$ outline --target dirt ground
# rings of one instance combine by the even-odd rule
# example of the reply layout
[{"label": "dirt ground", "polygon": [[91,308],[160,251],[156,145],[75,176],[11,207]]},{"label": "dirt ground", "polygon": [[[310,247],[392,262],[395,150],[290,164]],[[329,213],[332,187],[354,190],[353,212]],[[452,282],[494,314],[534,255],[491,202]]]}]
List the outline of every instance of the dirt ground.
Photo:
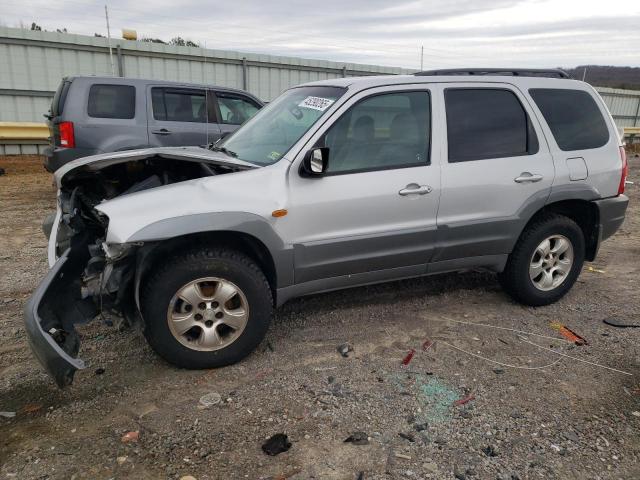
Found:
[{"label": "dirt ground", "polygon": [[[22,314],[24,303],[46,271],[46,242],[40,227],[43,217],[54,208],[54,189],[38,158],[0,158],[6,173],[0,180],[0,412],[17,412],[13,418],[0,417],[0,478],[45,479],[178,478],[189,475],[199,479],[503,479],[640,479],[640,328],[614,328],[602,323],[607,317],[640,324],[640,159],[631,159],[630,209],[621,231],[603,245],[597,262],[587,265],[571,293],[559,303],[543,308],[525,308],[513,302],[500,290],[494,275],[478,272],[458,273],[329,293],[292,301],[280,309],[265,341],[251,356],[235,366],[209,371],[184,371],[166,364],[153,353],[138,330],[120,331],[97,322],[81,327],[82,355],[89,367],[77,373],[73,386],[60,391],[44,373],[27,346]],[[293,446],[279,456],[268,456],[260,449],[266,437],[286,432]],[[586,339],[589,345],[577,346],[564,339],[550,324],[559,321]],[[207,409],[199,406],[200,397],[216,391],[223,400]],[[366,433],[365,445],[344,442],[354,431]],[[346,341],[355,349],[346,359],[335,348]],[[120,439],[129,431],[139,431],[139,440],[126,443]],[[509,328],[546,336],[527,335],[525,341]],[[416,353],[406,367],[401,362],[412,348]],[[595,363],[633,374],[629,375],[585,363]],[[477,322],[506,329],[469,325]],[[427,338],[436,343],[423,351]],[[519,367],[500,366],[483,358]],[[561,357],[542,346],[573,357]]]}]

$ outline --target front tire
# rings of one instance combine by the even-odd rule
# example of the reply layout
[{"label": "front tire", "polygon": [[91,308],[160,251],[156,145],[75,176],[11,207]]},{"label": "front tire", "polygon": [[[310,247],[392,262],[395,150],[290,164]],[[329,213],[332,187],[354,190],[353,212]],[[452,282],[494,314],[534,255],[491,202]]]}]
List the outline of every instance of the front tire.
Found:
[{"label": "front tire", "polygon": [[518,302],[530,306],[541,306],[550,304],[562,298],[571,288],[577,279],[584,263],[585,249],[584,235],[580,227],[570,218],[555,214],[547,214],[536,220],[525,229],[509,257],[505,270],[498,277],[503,289]]},{"label": "front tire", "polygon": [[254,350],[264,338],[272,318],[274,308],[270,286],[262,271],[250,258],[239,252],[223,248],[209,249],[204,248],[173,256],[149,274],[142,289],[141,308],[145,324],[145,337],[152,348],[165,360],[177,366],[191,369],[214,368],[236,363]]}]

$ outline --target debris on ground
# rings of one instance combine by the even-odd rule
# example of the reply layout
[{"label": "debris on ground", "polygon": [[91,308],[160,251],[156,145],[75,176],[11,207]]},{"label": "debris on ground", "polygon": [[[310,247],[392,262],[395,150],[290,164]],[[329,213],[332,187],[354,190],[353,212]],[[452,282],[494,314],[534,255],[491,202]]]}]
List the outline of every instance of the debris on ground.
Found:
[{"label": "debris on ground", "polygon": [[423,342],[422,346],[422,350],[425,351],[426,351],[433,346],[434,342],[429,339],[427,339]]},{"label": "debris on ground", "polygon": [[556,330],[569,341],[579,346],[586,345],[589,343],[586,340],[576,333],[567,327],[562,324],[558,322],[552,322],[551,327]]},{"label": "debris on ground", "polygon": [[416,442],[415,441],[415,437],[413,435],[400,432],[399,435],[402,438],[412,443]]},{"label": "debris on ground", "polygon": [[393,455],[397,458],[408,460],[411,460],[411,456],[399,453],[398,454],[397,452]]},{"label": "debris on ground", "polygon": [[588,266],[586,271],[598,273],[603,273],[601,274],[607,273],[604,270],[595,268],[591,266]]},{"label": "debris on ground", "polygon": [[211,392],[207,394],[206,394],[201,397],[199,401],[200,405],[206,408],[210,407],[219,403],[220,403],[221,399],[221,395],[216,392]]},{"label": "debris on ground", "polygon": [[344,441],[344,443],[351,443],[355,445],[366,445],[369,443],[369,439],[368,434],[364,432],[359,431],[353,433],[347,438]]},{"label": "debris on ground", "polygon": [[0,176],[2,176],[6,174],[6,170],[4,168],[0,168]]},{"label": "debris on ground", "polygon": [[194,476],[190,475],[184,475],[186,476],[181,476],[179,480],[197,480]]},{"label": "debris on ground", "polygon": [[496,374],[502,374],[506,371],[502,368],[494,368],[493,371]]},{"label": "debris on ground", "polygon": [[490,445],[482,449],[482,451],[486,456],[490,457],[494,457],[498,456],[498,452],[496,448]]},{"label": "debris on ground", "polygon": [[100,367],[96,369],[95,372],[96,375],[101,375],[105,373],[105,369],[102,367]]},{"label": "debris on ground", "polygon": [[271,437],[262,445],[262,449],[264,453],[271,456],[275,456],[281,453],[289,450],[292,445],[288,438],[286,434],[282,433],[277,433]]},{"label": "debris on ground", "polygon": [[122,465],[126,462],[128,457],[126,456],[120,456],[116,458],[118,465]]},{"label": "debris on ground", "polygon": [[38,404],[26,404],[21,410],[22,413],[34,413],[39,411],[42,409],[42,405]]},{"label": "debris on ground", "polygon": [[466,404],[475,399],[475,396],[472,394],[457,400],[453,403],[455,407],[456,406],[461,406]]},{"label": "debris on ground", "polygon": [[121,442],[124,443],[133,443],[138,442],[139,438],[139,431],[129,431],[121,437]]},{"label": "debris on ground", "polygon": [[402,361],[402,365],[405,366],[407,366],[411,361],[415,353],[415,349],[412,348],[403,359]]},{"label": "debris on ground", "polygon": [[620,328],[640,328],[640,324],[638,323],[626,323],[617,319],[613,318],[608,318],[603,320],[603,324],[604,323],[610,326]]},{"label": "debris on ground", "polygon": [[356,479],[357,480],[364,480],[364,471],[360,471],[357,476]]},{"label": "debris on ground", "polygon": [[347,358],[349,357],[349,353],[354,351],[352,346],[348,343],[343,343],[337,347],[337,351],[339,352],[342,357]]},{"label": "debris on ground", "polygon": [[7,418],[13,418],[16,416],[16,412],[6,411],[0,411],[0,417]]}]

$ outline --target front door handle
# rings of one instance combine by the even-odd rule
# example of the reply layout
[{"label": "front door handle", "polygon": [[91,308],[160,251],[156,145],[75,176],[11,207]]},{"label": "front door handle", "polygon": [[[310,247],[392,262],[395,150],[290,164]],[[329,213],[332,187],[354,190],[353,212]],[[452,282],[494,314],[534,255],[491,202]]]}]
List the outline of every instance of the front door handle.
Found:
[{"label": "front door handle", "polygon": [[523,172],[517,177],[513,180],[517,183],[533,183],[541,181],[543,178],[543,176],[539,174],[532,174],[529,172]]},{"label": "front door handle", "polygon": [[152,130],[152,133],[158,135],[167,135],[171,134],[171,131],[165,128],[162,128],[158,130]]},{"label": "front door handle", "polygon": [[430,193],[433,189],[427,185],[421,185],[414,183],[409,184],[398,192],[400,196],[415,195],[424,195]]}]

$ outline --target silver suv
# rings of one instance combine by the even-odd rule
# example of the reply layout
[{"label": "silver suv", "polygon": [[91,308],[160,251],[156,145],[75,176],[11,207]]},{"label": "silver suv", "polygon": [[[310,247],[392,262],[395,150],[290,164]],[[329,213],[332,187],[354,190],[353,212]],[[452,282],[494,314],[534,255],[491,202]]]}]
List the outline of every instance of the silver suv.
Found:
[{"label": "silver suv", "polygon": [[58,205],[49,240],[50,270],[26,306],[26,327],[35,354],[60,386],[71,383],[74,372],[85,365],[77,357],[80,341],[73,324],[116,315],[143,323],[147,340],[157,353],[175,365],[190,368],[218,367],[239,361],[261,343],[276,307],[293,297],[378,282],[478,267],[497,272],[504,289],[517,301],[534,307],[558,301],[574,285],[585,260],[594,260],[601,243],[622,225],[628,200],[623,194],[628,165],[613,120],[597,93],[587,83],[571,80],[561,71],[457,70],[424,72],[415,75],[335,79],[290,88],[229,137],[210,148],[156,148],[87,157],[64,165],[56,174]]}]

